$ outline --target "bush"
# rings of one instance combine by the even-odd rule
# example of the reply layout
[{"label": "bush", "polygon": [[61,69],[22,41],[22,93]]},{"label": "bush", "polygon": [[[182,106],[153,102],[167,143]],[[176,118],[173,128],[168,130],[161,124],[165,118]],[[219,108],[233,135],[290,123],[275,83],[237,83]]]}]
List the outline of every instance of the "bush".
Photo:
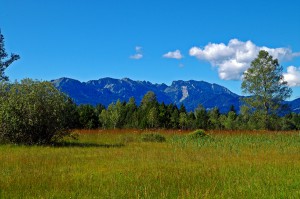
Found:
[{"label": "bush", "polygon": [[165,142],[166,140],[166,138],[164,136],[157,133],[146,133],[148,134],[143,134],[142,137],[142,141],[147,142]]},{"label": "bush", "polygon": [[197,130],[189,134],[188,133],[188,138],[193,139],[200,139],[208,136],[205,132],[204,130],[200,129],[198,130]]},{"label": "bush", "polygon": [[58,141],[68,134],[69,136],[68,124],[71,118],[70,111],[70,104],[67,97],[59,91],[49,82],[40,82],[27,79],[21,81],[21,83],[16,82],[12,84],[5,82],[0,82],[0,140],[8,141],[12,143],[19,144],[33,145],[49,144],[53,142]]}]

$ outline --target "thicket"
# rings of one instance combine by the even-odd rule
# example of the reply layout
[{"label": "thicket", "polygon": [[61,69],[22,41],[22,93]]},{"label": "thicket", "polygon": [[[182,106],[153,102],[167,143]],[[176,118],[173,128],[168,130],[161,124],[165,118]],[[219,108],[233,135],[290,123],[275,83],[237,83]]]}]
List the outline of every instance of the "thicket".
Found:
[{"label": "thicket", "polygon": [[77,113],[76,109],[77,107],[64,94],[59,91],[49,82],[40,82],[26,79],[19,82],[11,83],[0,81],[0,140],[18,144],[22,144],[31,145],[35,144],[42,145],[58,141],[70,133],[69,129],[73,128],[74,120],[71,118]]}]

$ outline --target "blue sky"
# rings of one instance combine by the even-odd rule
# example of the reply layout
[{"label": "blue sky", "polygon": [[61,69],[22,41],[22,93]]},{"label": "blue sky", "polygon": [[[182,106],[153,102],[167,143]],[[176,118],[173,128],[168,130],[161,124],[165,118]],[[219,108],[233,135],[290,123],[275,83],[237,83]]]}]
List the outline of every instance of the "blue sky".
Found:
[{"label": "blue sky", "polygon": [[175,80],[202,80],[222,85],[241,95],[241,74],[249,65],[250,61],[260,49],[266,49],[273,55],[278,57],[284,69],[284,73],[294,91],[292,99],[300,97],[300,2],[296,0],[275,1],[267,0],[238,1],[234,0],[213,0],[209,1],[191,0],[184,1],[158,0],[66,0],[1,0],[0,13],[0,27],[5,38],[6,51],[20,54],[21,58],[7,69],[6,74],[13,80],[19,80],[27,77],[40,80],[50,80],[62,77],[68,77],[84,81],[106,77],[121,78],[128,77],[134,80],[145,80],[155,83],[163,83],[170,84]]}]

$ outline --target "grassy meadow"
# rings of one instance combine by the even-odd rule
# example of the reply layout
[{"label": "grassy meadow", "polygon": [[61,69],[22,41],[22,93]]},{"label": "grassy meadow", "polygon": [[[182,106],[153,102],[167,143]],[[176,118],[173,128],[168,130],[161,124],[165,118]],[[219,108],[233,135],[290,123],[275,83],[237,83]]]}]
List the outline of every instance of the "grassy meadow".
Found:
[{"label": "grassy meadow", "polygon": [[197,139],[189,139],[188,132],[155,130],[150,132],[157,132],[166,137],[166,142],[143,142],[140,137],[147,132],[134,130],[103,131],[99,130],[91,131],[78,131],[78,141],[68,141],[64,145],[47,147],[31,146],[0,145],[0,198],[300,198],[300,132],[294,132],[208,132],[209,136]]}]

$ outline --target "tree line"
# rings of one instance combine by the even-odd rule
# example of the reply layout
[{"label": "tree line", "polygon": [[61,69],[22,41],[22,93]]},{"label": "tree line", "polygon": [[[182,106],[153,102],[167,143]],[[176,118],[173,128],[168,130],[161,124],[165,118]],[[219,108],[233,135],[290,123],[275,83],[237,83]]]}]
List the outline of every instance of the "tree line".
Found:
[{"label": "tree line", "polygon": [[[245,105],[241,107],[239,114],[233,105],[231,107],[229,112],[225,113],[221,113],[218,108],[218,107],[208,110],[200,104],[194,111],[188,112],[183,104],[179,107],[173,104],[158,103],[156,96],[153,92],[149,91],[143,98],[140,105],[137,105],[134,98],[130,98],[129,102],[123,102],[119,101],[112,103],[106,108],[100,104],[96,106],[88,105],[73,105],[73,120],[74,128],[94,129],[97,128],[107,129],[124,128],[136,128],[140,129],[153,128],[176,129],[190,130],[194,129],[217,130],[266,130],[265,120],[264,119],[265,115],[253,110],[248,106]],[[289,113],[284,116],[280,116],[274,113],[268,116],[268,122],[270,122],[268,130],[300,130],[300,114],[294,113]]]}]

